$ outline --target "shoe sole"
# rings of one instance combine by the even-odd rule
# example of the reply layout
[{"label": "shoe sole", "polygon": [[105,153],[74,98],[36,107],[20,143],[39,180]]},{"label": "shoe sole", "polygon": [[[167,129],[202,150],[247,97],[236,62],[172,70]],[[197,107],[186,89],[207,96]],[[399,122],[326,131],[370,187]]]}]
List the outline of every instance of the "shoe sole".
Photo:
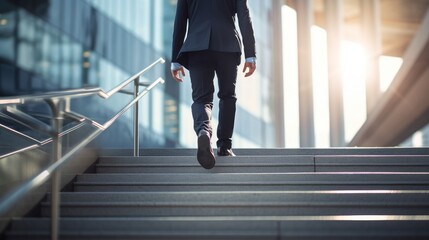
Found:
[{"label": "shoe sole", "polygon": [[234,157],[237,155],[224,155],[217,153],[217,156],[222,157]]},{"label": "shoe sole", "polygon": [[215,158],[213,153],[211,149],[210,140],[210,139],[207,135],[203,135],[199,137],[198,138],[198,144],[197,159],[201,166],[206,169],[210,169],[214,167],[215,165]]}]

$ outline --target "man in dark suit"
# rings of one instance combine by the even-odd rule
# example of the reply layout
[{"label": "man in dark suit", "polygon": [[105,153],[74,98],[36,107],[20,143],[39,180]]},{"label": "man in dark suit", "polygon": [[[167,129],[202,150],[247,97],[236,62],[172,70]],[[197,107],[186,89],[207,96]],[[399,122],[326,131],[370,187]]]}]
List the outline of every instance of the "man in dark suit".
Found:
[{"label": "man in dark suit", "polygon": [[[171,72],[173,77],[177,82],[181,82],[184,75],[184,67],[189,70],[192,87],[192,113],[194,121],[194,129],[198,137],[198,145],[197,158],[202,167],[209,169],[215,166],[215,157],[210,143],[212,134],[211,117],[214,89],[213,79],[216,73],[218,81],[219,110],[217,136],[218,156],[235,156],[232,150],[232,136],[234,124],[236,107],[236,97],[235,90],[237,74],[237,68],[240,63],[241,57],[242,43],[244,48],[245,62],[243,70],[245,77],[252,75],[256,68],[256,58],[254,34],[252,24],[247,5],[247,0],[178,0],[174,28],[173,39]],[[235,19],[237,15],[240,30],[243,41],[242,41],[235,27]]]}]

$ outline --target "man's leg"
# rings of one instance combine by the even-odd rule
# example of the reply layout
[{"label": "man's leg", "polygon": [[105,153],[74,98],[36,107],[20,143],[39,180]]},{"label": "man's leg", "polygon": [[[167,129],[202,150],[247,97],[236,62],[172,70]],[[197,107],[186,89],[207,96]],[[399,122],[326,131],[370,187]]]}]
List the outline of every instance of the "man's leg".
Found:
[{"label": "man's leg", "polygon": [[218,96],[220,100],[219,103],[219,122],[217,132],[218,139],[217,144],[218,148],[231,149],[232,145],[232,138],[234,126],[236,107],[236,93],[235,93],[237,74],[237,53],[217,53],[215,59],[217,60],[216,71],[217,76],[218,80],[219,88]]},{"label": "man's leg", "polygon": [[194,129],[197,135],[198,135],[201,130],[205,130],[212,136],[211,116],[213,105],[213,99],[214,87],[213,83],[214,73],[214,66],[210,58],[210,53],[206,51],[202,52],[193,52],[189,53],[189,69],[192,86],[192,97],[193,101],[192,108],[192,113],[194,121]]},{"label": "man's leg", "polygon": [[209,169],[214,167],[215,163],[215,159],[211,145],[212,128],[211,123],[211,115],[213,104],[213,98],[214,88],[213,84],[214,72],[214,67],[210,52],[205,51],[201,52],[197,52],[189,53],[189,62],[188,69],[189,69],[192,86],[192,96],[193,100],[192,109],[192,113],[194,121],[194,129],[198,137],[198,143],[197,160],[204,168]]}]

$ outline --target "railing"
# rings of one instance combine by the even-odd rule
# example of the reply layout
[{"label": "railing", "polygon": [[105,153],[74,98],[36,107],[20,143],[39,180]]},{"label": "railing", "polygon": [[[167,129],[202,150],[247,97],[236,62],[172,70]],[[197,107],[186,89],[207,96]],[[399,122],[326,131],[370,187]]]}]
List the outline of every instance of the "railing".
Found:
[{"label": "railing", "polygon": [[[0,108],[3,104],[3,109],[0,116],[35,130],[50,134],[50,138],[40,141],[20,132],[1,124],[1,127],[18,136],[34,142],[33,145],[6,154],[0,157],[0,158],[39,147],[49,143],[53,144],[52,150],[51,165],[44,170],[39,174],[26,182],[8,194],[0,200],[0,216],[6,214],[14,204],[24,197],[29,192],[45,183],[52,177],[51,196],[51,238],[54,240],[58,239],[59,233],[59,211],[60,173],[62,166],[69,161],[74,154],[78,152],[112,124],[129,109],[134,106],[133,113],[134,156],[139,156],[139,134],[138,111],[138,101],[157,85],[164,82],[163,78],[159,78],[151,84],[144,84],[140,82],[140,76],[159,63],[165,63],[164,59],[161,58],[156,61],[144,69],[121,83],[110,91],[106,92],[99,88],[90,88],[70,90],[14,97],[10,97],[0,98]],[[119,92],[133,95],[133,99],[115,115],[109,120],[103,124],[81,115],[70,110],[70,99],[75,98],[92,95],[97,95],[106,99]],[[16,104],[22,104],[29,101],[46,101],[52,110],[53,116],[51,125],[46,124],[17,109]],[[94,126],[96,130],[65,154],[62,154],[62,136],[78,129],[87,124]],[[61,132],[61,128],[64,118],[72,119],[79,122],[79,124],[65,131]],[[134,83],[134,92],[129,92],[122,90],[132,82]],[[142,92],[138,92],[141,85],[146,87]]]}]

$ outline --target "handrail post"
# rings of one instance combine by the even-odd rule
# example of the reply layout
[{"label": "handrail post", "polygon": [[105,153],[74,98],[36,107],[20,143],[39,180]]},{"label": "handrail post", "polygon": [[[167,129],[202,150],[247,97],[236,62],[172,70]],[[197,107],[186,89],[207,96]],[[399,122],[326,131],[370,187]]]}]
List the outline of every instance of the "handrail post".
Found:
[{"label": "handrail post", "polygon": [[[52,137],[53,141],[52,153],[51,162],[54,163],[60,159],[62,155],[62,143],[60,135],[62,124],[63,122],[64,100],[53,99],[47,101],[51,108],[53,116],[52,123],[54,133]],[[51,240],[59,240],[59,229],[60,207],[60,198],[61,178],[61,174],[60,169],[52,173],[51,198]]]},{"label": "handrail post", "polygon": [[[139,110],[139,105],[138,101],[134,104],[133,115],[133,131],[134,139],[133,154],[135,157],[139,156]],[[138,76],[134,81],[134,99],[137,98],[137,97],[139,93],[139,88],[140,76]]]}]

